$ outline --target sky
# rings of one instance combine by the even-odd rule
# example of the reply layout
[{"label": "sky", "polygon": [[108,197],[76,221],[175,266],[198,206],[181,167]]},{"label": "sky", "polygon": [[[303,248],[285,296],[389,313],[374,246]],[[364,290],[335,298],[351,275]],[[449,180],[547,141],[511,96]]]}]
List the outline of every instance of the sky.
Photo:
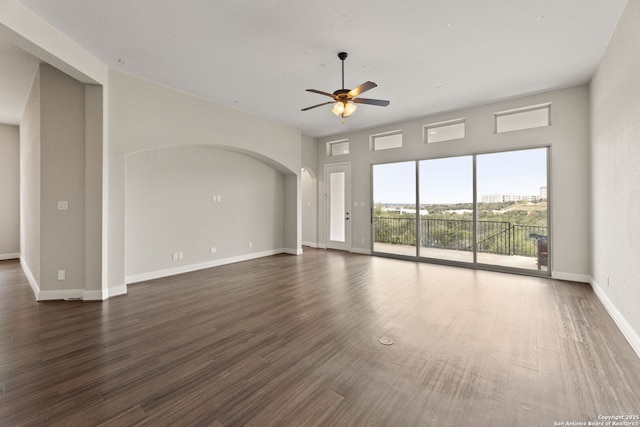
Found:
[{"label": "sky", "polygon": [[[546,167],[547,157],[545,148],[477,155],[477,170],[478,200],[484,195],[495,194],[538,195],[541,187],[546,187],[547,175]],[[462,156],[449,158],[419,161],[420,179],[420,204],[472,203],[472,162],[473,156]],[[411,204],[415,203],[415,179],[416,169],[414,161],[373,166],[374,186],[374,203],[386,203]]]}]

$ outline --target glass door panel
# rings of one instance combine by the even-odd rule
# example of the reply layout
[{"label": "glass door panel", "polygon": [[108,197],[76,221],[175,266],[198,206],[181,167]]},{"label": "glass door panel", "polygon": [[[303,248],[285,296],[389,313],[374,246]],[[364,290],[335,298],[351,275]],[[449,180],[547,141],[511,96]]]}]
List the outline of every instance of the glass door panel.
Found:
[{"label": "glass door panel", "polygon": [[345,172],[335,172],[330,174],[330,201],[329,203],[330,217],[329,221],[330,225],[330,240],[332,241],[344,243],[346,240],[346,227],[345,220],[346,216],[345,195],[346,191],[345,184]]},{"label": "glass door panel", "polygon": [[549,248],[548,241],[547,170],[547,148],[534,149],[478,155],[476,161],[478,222],[477,227],[477,263],[525,269],[548,271]]},{"label": "glass door panel", "polygon": [[473,259],[473,160],[472,156],[466,156],[419,161],[420,242],[420,257],[472,263]]},{"label": "glass door panel", "polygon": [[373,252],[416,257],[416,161],[376,165],[372,166],[373,198],[374,205],[373,212]]},{"label": "glass door panel", "polygon": [[331,249],[347,250],[351,250],[350,235],[351,237],[350,226],[350,165],[344,164],[338,165],[330,165],[326,167],[328,206],[328,232],[327,247]]}]

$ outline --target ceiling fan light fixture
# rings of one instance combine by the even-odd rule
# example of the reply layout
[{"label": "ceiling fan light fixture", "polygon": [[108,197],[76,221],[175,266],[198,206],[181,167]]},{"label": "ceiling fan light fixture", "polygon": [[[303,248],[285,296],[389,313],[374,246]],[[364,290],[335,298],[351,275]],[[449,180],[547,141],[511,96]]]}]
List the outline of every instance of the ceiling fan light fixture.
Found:
[{"label": "ceiling fan light fixture", "polygon": [[356,104],[350,101],[345,103],[344,110],[342,117],[347,117],[351,115],[357,108]]},{"label": "ceiling fan light fixture", "polygon": [[350,101],[337,101],[331,111],[337,116],[345,118],[350,116],[357,108],[356,104]]},{"label": "ceiling fan light fixture", "polygon": [[345,111],[345,106],[343,102],[336,102],[334,106],[331,111],[334,114],[337,116],[341,116]]}]

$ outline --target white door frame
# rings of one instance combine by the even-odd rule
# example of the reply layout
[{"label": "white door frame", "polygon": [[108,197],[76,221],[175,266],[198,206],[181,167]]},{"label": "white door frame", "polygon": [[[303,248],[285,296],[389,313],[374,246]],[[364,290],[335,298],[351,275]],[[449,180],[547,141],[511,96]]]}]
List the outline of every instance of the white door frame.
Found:
[{"label": "white door frame", "polygon": [[[325,196],[326,218],[326,240],[328,249],[336,249],[340,250],[351,251],[351,221],[352,216],[351,205],[351,163],[338,163],[325,165]],[[330,173],[340,173],[345,173],[344,187],[344,214],[343,218],[344,224],[344,241],[335,240],[331,240],[331,190]]]}]

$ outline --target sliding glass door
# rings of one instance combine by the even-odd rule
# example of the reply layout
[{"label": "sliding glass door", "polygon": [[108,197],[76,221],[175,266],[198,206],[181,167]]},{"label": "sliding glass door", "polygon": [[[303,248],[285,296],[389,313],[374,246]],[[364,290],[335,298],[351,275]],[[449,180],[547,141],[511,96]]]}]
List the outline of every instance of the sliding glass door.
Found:
[{"label": "sliding glass door", "polygon": [[477,206],[478,215],[477,242],[477,263],[526,269],[547,270],[549,253],[548,236],[547,167],[547,148],[541,148],[479,155],[476,158],[476,170],[478,195]]},{"label": "sliding glass door", "polygon": [[420,257],[473,263],[473,221],[474,215],[473,192],[473,156],[465,156],[419,161],[420,237]]},{"label": "sliding glass door", "polygon": [[373,166],[373,198],[374,204],[372,216],[373,222],[373,252],[417,257],[416,246],[416,165],[414,161],[406,162],[376,165]]},{"label": "sliding glass door", "polygon": [[547,147],[505,152],[376,165],[372,166],[373,198],[372,222],[373,232],[373,252],[397,256],[510,269],[548,271],[550,255],[547,192]]}]

